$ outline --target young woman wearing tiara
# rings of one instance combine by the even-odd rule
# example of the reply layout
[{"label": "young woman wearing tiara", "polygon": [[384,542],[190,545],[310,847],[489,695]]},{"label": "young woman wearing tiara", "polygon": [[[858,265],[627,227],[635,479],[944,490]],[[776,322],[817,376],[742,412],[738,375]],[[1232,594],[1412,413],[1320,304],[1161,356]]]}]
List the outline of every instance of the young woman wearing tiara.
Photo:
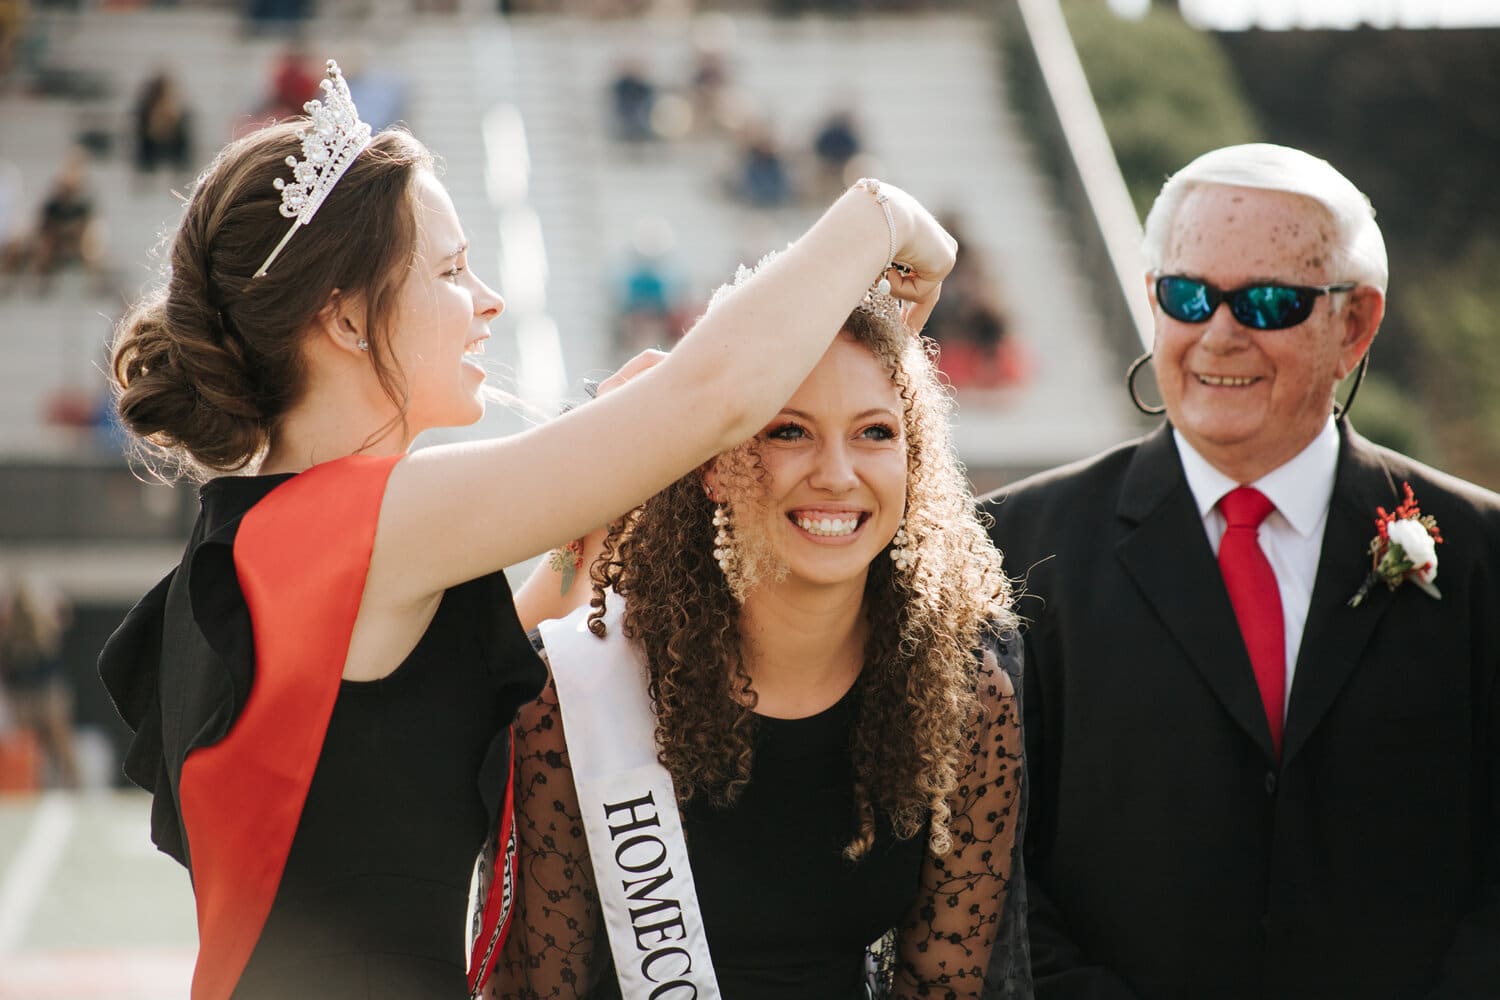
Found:
[{"label": "young woman wearing tiara", "polygon": [[[925,314],[954,258],[953,242],[917,202],[893,187],[851,188],[779,261],[696,327],[667,358],[591,404],[509,439],[407,451],[419,431],[478,419],[484,373],[473,361],[504,301],[469,270],[463,230],[425,148],[403,130],[368,134],[332,62],[322,104],[308,104],[313,120],[272,126],[227,146],[197,182],[171,246],[165,287],[135,308],[119,325],[112,360],[121,417],[147,450],[203,482],[200,515],[180,565],[133,610],[101,654],[101,674],[135,735],[125,772],[154,793],[153,839],[192,871],[201,940],[192,998],[454,998],[484,979],[509,920],[510,720],[545,682],[500,569],[584,535],[762,425],[818,360],[840,319],[894,258],[896,290]],[[482,929],[465,977],[465,910],[474,860],[484,842],[499,844],[500,868],[479,914]]]},{"label": "young woman wearing tiara", "polygon": [[[522,709],[515,733],[520,864],[517,913],[492,995],[502,997],[855,1000],[868,996],[1030,998],[1016,854],[1023,819],[1019,644],[1001,559],[987,538],[948,434],[949,403],[924,343],[902,326],[895,300],[873,293],[842,322],[842,332],[784,408],[753,437],[680,478],[612,527],[593,566],[593,605],[540,627],[552,678],[540,699]],[[709,308],[706,322],[782,260],[777,258]]]}]

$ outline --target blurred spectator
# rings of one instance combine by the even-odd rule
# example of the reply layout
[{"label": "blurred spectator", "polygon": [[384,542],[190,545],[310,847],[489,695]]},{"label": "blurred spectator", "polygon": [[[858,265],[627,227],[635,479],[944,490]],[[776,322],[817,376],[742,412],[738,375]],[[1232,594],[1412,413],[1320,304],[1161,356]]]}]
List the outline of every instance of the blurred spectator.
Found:
[{"label": "blurred spectator", "polygon": [[792,196],[792,187],[785,162],[768,127],[756,123],[746,130],[742,148],[737,180],[737,195],[755,208],[774,208],[786,204]]},{"label": "blurred spectator", "polygon": [[4,88],[5,81],[14,66],[16,54],[25,28],[28,12],[28,0],[0,0],[0,89]]},{"label": "blurred spectator", "polygon": [[662,348],[673,343],[682,333],[684,320],[680,277],[670,262],[675,236],[669,223],[654,217],[637,222],[629,259],[621,277],[618,299],[617,337],[623,352],[631,354],[648,347]]},{"label": "blurred spectator", "polygon": [[113,457],[128,453],[130,440],[120,421],[113,395],[104,384],[89,385],[75,374],[71,380],[48,393],[42,401],[41,418],[47,426],[72,431],[71,439],[81,450],[92,449],[100,455]]},{"label": "blurred spectator", "polygon": [[304,103],[322,96],[319,85],[325,74],[313,71],[308,64],[308,57],[300,45],[291,45],[281,52],[272,71],[269,92],[262,109],[267,116],[279,120],[304,114]]},{"label": "blurred spectator", "polygon": [[304,50],[299,44],[291,43],[278,54],[272,67],[265,91],[257,106],[232,128],[232,138],[240,138],[270,124],[307,114],[303,106],[309,101],[320,98],[322,93],[319,84],[325,76],[321,64],[314,73]]},{"label": "blurred spectator", "polygon": [[35,231],[12,240],[0,255],[0,275],[10,276],[29,272],[36,276],[38,292],[45,295],[50,289],[51,279],[64,266],[75,263],[83,265],[94,280],[97,294],[107,294],[111,291],[102,252],[102,225],[96,217],[86,174],[86,151],[75,146],[69,153],[41,207]]},{"label": "blurred spectator", "polygon": [[953,270],[944,282],[942,294],[923,332],[939,345],[938,365],[955,387],[978,389],[1006,388],[1024,382],[1029,374],[1030,365],[1023,348],[1010,336],[1009,319],[982,253],[963,235],[960,220],[951,217],[941,220],[944,226],[960,243],[961,250]]},{"label": "blurred spectator", "polygon": [[310,14],[310,0],[245,0],[246,28],[251,35],[295,32],[303,20]]},{"label": "blurred spectator", "polygon": [[152,173],[161,165],[168,165],[180,173],[187,171],[190,165],[190,117],[178,86],[169,73],[162,71],[149,78],[139,93],[134,110],[135,147],[137,171],[142,174]]},{"label": "blurred spectator", "polygon": [[8,160],[0,159],[0,257],[3,257],[4,251],[18,235],[22,210],[22,176],[19,166]]},{"label": "blurred spectator", "polygon": [[41,209],[35,255],[35,271],[39,279],[39,289],[44,293],[49,289],[51,276],[68,263],[81,263],[97,278],[103,280],[102,250],[98,222],[86,172],[86,154],[81,150],[74,150],[69,155]]},{"label": "blurred spectator", "polygon": [[7,701],[16,727],[32,732],[50,764],[53,781],[71,789],[79,787],[79,773],[72,726],[73,696],[63,670],[61,655],[63,637],[71,621],[71,609],[63,595],[33,579],[20,578],[0,611],[0,680],[4,685]]},{"label": "blurred spectator", "polygon": [[367,50],[358,47],[341,63],[351,94],[363,120],[377,132],[404,119],[410,87],[406,78],[396,71],[372,61]]},{"label": "blurred spectator", "polygon": [[88,153],[92,160],[108,160],[112,157],[119,142],[117,115],[105,110],[96,103],[91,103],[76,110],[77,126],[73,141]]},{"label": "blurred spectator", "polygon": [[724,109],[725,97],[730,85],[728,67],[722,50],[707,44],[700,44],[696,50],[695,63],[689,85],[695,124],[700,131],[714,131],[724,127]]},{"label": "blurred spectator", "polygon": [[627,141],[642,141],[656,138],[652,123],[652,113],[656,98],[656,88],[639,62],[632,60],[623,64],[611,85],[612,108],[615,134],[617,138]]},{"label": "blurred spectator", "polygon": [[693,67],[687,82],[686,92],[691,105],[695,130],[703,135],[738,134],[755,115],[754,101],[735,80],[730,56],[740,48],[734,18],[726,13],[701,13],[694,19],[692,31]]},{"label": "blurred spectator", "polygon": [[4,690],[4,684],[0,682],[0,793],[32,793],[36,791],[40,782],[41,760],[34,732],[16,724]]},{"label": "blurred spectator", "polygon": [[845,178],[848,165],[862,150],[862,144],[852,111],[840,109],[830,114],[820,126],[813,140],[813,150],[816,160],[820,200],[831,193],[840,191],[858,178]]}]

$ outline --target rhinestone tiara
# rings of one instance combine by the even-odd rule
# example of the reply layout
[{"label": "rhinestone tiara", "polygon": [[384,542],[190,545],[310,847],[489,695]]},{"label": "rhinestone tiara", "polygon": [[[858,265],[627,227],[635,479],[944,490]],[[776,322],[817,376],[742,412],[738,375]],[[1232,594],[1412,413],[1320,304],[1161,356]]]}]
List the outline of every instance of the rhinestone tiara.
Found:
[{"label": "rhinestone tiara", "polygon": [[857,310],[872,314],[889,323],[902,324],[901,302],[893,296],[876,288],[872,288],[867,290],[861,302],[856,306]]},{"label": "rhinestone tiara", "polygon": [[357,157],[371,142],[372,131],[368,124],[360,120],[347,84],[335,60],[327,61],[327,77],[320,84],[325,98],[306,102],[303,107],[310,119],[308,125],[298,132],[304,159],[288,156],[285,163],[292,168],[292,182],[277,178],[272,185],[282,193],[281,215],[294,220],[290,228],[253,276],[262,277],[299,228],[309,223],[335,185]]},{"label": "rhinestone tiara", "polygon": [[[899,324],[903,322],[901,301],[889,294],[889,282],[886,280],[884,292],[877,285],[869,288],[853,310],[870,314],[889,323]],[[736,288],[743,284],[758,271],[779,255],[780,251],[770,251],[753,267],[739,265],[733,282],[719,286],[712,294],[707,308],[711,309],[730,294]],[[894,264],[891,266],[901,269],[904,265]]]}]

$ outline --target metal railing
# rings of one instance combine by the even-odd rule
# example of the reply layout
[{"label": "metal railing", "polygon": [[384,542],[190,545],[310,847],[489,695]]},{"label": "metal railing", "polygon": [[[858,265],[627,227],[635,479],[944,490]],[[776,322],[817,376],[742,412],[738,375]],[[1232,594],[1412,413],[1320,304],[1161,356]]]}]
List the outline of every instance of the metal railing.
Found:
[{"label": "metal railing", "polygon": [[1057,186],[1059,201],[1091,282],[1110,342],[1123,365],[1151,346],[1153,324],[1144,286],[1145,262],[1139,250],[1141,227],[1057,0],[998,0],[997,22],[1014,92]]},{"label": "metal railing", "polygon": [[123,542],[127,543],[179,542],[187,536],[197,509],[197,490],[189,483],[168,486],[139,478],[119,459],[112,462],[51,461],[9,459],[0,468],[0,548],[47,543]]}]

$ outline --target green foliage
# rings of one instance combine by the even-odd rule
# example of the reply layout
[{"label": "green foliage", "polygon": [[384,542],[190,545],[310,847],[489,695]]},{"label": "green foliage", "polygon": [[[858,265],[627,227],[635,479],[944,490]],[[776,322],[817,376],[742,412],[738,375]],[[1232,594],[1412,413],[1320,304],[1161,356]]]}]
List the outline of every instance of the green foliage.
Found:
[{"label": "green foliage", "polygon": [[[1373,370],[1379,367],[1378,350],[1372,357],[1372,370],[1363,383],[1350,411],[1350,421],[1362,435],[1379,444],[1431,464],[1437,462],[1427,420],[1420,403],[1403,390],[1388,376]],[[1338,391],[1339,400],[1347,399],[1352,375]]]},{"label": "green foliage", "polygon": [[1500,295],[1495,291],[1494,278],[1500,271],[1500,242],[1493,237],[1480,237],[1446,263],[1430,263],[1420,278],[1413,274],[1399,284],[1399,294],[1393,295],[1389,309],[1398,310],[1402,320],[1421,340],[1424,365],[1423,387],[1430,414],[1444,424],[1444,452],[1454,452],[1466,474],[1493,485],[1500,470]]},{"label": "green foliage", "polygon": [[1178,13],[1155,5],[1145,18],[1134,22],[1116,17],[1102,0],[1065,0],[1063,8],[1094,98],[1139,214],[1143,217],[1166,177],[1200,154],[1213,148],[1262,138],[1252,110],[1244,98],[1232,68],[1215,37],[1187,26]]}]

